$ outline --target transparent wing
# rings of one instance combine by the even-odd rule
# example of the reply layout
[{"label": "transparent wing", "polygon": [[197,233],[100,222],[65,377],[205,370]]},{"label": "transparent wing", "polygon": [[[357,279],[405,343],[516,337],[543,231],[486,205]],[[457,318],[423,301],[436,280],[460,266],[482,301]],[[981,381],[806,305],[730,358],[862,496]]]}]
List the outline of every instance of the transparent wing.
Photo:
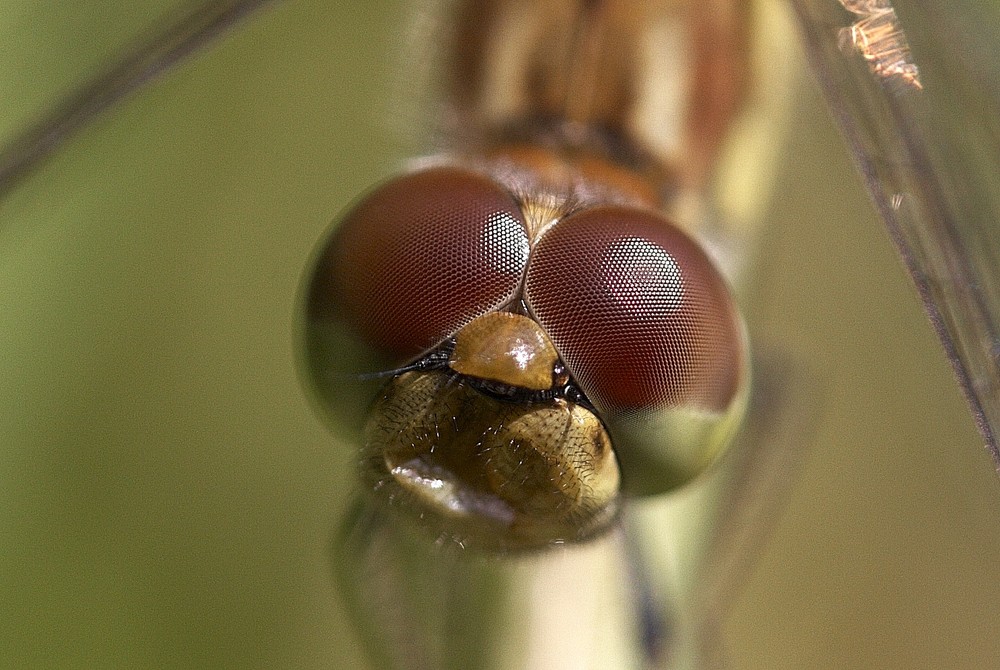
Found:
[{"label": "transparent wing", "polygon": [[9,142],[0,152],[0,198],[42,161],[97,115],[110,108],[134,91],[201,49],[211,44],[225,32],[274,0],[211,0],[192,5],[163,21],[163,28],[154,34],[139,40],[124,52],[114,64],[72,93]]},{"label": "transparent wing", "polygon": [[[740,664],[730,659],[720,627],[749,570],[775,522],[804,459],[816,424],[819,396],[818,377],[801,356],[793,356],[785,346],[770,346],[759,337],[755,351],[752,402],[745,426],[723,464],[713,475],[672,497],[634,504],[624,522],[637,550],[629,558],[635,583],[633,605],[640,614],[644,650],[656,667],[738,668]],[[683,531],[693,518],[702,531],[699,535]]]},{"label": "transparent wing", "polygon": [[[968,0],[942,4],[900,0],[894,3],[895,15],[886,16],[890,3],[869,1],[792,0],[807,50],[831,111],[846,138],[867,187],[911,275],[969,401],[978,424],[995,461],[1000,464],[997,437],[1000,424],[1000,136],[1000,77],[995,58],[1000,5]],[[881,32],[868,32],[873,18],[882,20]]]}]

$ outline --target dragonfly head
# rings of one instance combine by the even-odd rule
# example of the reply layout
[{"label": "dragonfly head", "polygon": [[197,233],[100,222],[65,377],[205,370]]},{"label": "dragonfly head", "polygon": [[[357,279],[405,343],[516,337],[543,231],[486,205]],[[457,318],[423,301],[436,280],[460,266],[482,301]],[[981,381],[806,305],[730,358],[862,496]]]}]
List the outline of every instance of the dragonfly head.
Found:
[{"label": "dragonfly head", "polygon": [[[745,330],[724,280],[695,241],[651,208],[625,203],[597,204],[573,192],[526,189],[523,181],[453,166],[432,166],[390,180],[361,201],[347,215],[320,254],[308,293],[306,335],[309,374],[326,408],[344,424],[355,424],[361,448],[362,481],[375,500],[462,545],[493,549],[529,549],[592,538],[613,525],[623,496],[655,495],[674,490],[712,466],[723,452],[745,409],[749,374]],[[372,370],[390,371],[373,382]]]}]

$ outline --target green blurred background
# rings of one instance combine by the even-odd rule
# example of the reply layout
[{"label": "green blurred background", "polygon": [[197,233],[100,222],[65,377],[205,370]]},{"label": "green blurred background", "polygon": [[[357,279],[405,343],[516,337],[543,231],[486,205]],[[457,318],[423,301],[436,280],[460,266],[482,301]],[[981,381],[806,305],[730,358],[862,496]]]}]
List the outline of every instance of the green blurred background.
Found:
[{"label": "green blurred background", "polygon": [[[0,204],[0,666],[62,668],[159,667],[353,668],[362,662],[330,577],[331,537],[351,491],[351,449],[333,438],[314,415],[297,374],[297,304],[305,265],[333,216],[414,149],[396,130],[414,111],[390,94],[406,16],[399,3],[329,3],[301,0],[279,5],[95,123]],[[1000,486],[933,334],[810,82],[798,97],[758,304],[750,307],[750,320],[791,339],[825,375],[825,400],[813,446],[772,535],[726,623],[733,656],[741,668],[984,668],[1000,659]],[[181,3],[96,1],[76,5],[5,0],[0,15],[0,138],[9,136]]]}]

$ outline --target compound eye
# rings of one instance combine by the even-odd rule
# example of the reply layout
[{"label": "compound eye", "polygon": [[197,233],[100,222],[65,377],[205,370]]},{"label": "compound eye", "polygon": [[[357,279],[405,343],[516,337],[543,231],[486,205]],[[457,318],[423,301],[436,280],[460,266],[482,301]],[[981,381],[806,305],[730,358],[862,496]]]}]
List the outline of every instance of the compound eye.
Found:
[{"label": "compound eye", "polygon": [[360,339],[391,361],[401,364],[432,348],[474,318],[503,306],[514,297],[527,259],[528,242],[520,207],[507,191],[486,177],[451,167],[437,167],[398,177],[375,190],[348,213],[321,256],[309,295],[310,319],[333,317],[347,325]]},{"label": "compound eye", "polygon": [[538,242],[528,270],[526,285],[527,303],[552,340],[579,384],[601,410],[613,412],[682,405],[717,411],[728,406],[740,383],[743,349],[741,323],[724,280],[698,245],[677,228],[652,214],[618,207],[601,207],[571,216],[547,230]]},{"label": "compound eye", "polygon": [[[653,213],[621,207],[597,207],[568,216],[545,231],[535,245],[526,274],[525,297],[532,314],[546,330],[573,377],[608,422],[625,473],[635,482],[636,461],[646,467],[651,460],[670,461],[652,487],[668,486],[691,477],[712,461],[731,431],[729,417],[742,412],[734,409],[746,385],[746,346],[742,322],[723,278],[700,247],[680,230]],[[681,447],[686,437],[697,433],[699,438]],[[680,427],[682,416],[689,428]],[[636,460],[635,452],[646,452]]]}]

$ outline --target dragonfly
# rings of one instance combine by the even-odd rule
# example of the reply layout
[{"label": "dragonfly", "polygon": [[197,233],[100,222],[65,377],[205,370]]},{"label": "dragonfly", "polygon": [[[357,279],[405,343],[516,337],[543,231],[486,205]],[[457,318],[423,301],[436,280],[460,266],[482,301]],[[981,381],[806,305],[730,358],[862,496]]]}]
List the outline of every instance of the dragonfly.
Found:
[{"label": "dragonfly", "polygon": [[[9,216],[11,211],[23,211],[26,206],[31,203],[32,185],[37,184],[44,181],[44,178],[50,174],[49,170],[71,170],[73,166],[66,166],[65,163],[61,165],[52,165],[44,167],[41,172],[37,173],[38,176],[29,177],[29,181],[24,182],[16,191],[13,191],[9,197],[6,207]],[[112,121],[113,127],[109,130],[105,128],[103,132],[107,133],[109,132],[113,134],[116,132],[125,133],[132,118],[129,115],[129,110],[128,108],[116,111]],[[226,218],[225,211],[225,201],[221,204],[214,201],[210,203],[196,198],[195,200],[188,200],[188,206],[192,209],[207,209],[210,211],[219,212],[221,207],[223,212],[222,218]],[[181,166],[176,163],[183,163],[183,161],[179,161],[177,156],[171,156],[169,151],[164,155],[160,153],[160,147],[155,143],[149,143],[143,147],[148,154],[152,156],[159,154],[161,158],[165,158],[167,162],[174,161],[173,169],[175,173]],[[203,233],[201,237],[195,236],[194,240],[187,242],[181,240],[180,242],[182,249],[187,244],[192,244],[195,242],[207,242],[209,253],[218,252],[219,248],[222,243],[222,238],[213,238],[209,235],[208,239],[204,238],[207,233]],[[830,30],[835,32],[838,28],[848,24],[853,18],[848,14],[834,14],[838,22],[831,21],[827,24],[825,24],[817,19],[817,25],[829,25]],[[165,440],[163,446],[166,447],[176,442],[176,433],[185,434],[183,427],[188,426],[187,431],[190,435],[191,426],[198,423],[189,419],[181,422],[181,425],[173,424],[178,433],[171,431],[172,440]],[[190,126],[186,126],[184,129],[190,133],[194,133],[204,141],[210,141],[213,136],[211,128],[199,127],[194,127],[198,124],[193,124]],[[185,310],[191,308],[184,305],[197,305],[198,293],[192,291],[188,297],[195,296],[195,303],[186,303],[172,306],[168,311],[173,310],[173,314],[183,314]],[[155,238],[163,242],[169,241],[174,242],[173,235],[180,235],[180,233],[171,233],[170,229],[160,228],[157,234],[161,237]],[[354,183],[350,185],[354,188],[347,189],[351,192],[342,197],[349,198],[359,192],[368,185],[361,180],[356,180],[362,183]],[[182,477],[179,473],[176,480],[189,484],[200,481],[203,489],[208,482],[193,476],[189,477]],[[164,96],[168,94],[171,81],[177,81],[168,78],[163,86],[167,87],[167,92],[160,89],[155,89],[149,93],[143,94],[147,96],[151,95],[155,97],[159,95]],[[257,238],[260,246],[257,250],[258,258],[264,255],[262,249],[267,249],[268,253],[273,250],[273,245]],[[321,216],[317,212],[316,216],[320,219],[324,221],[329,218],[330,214],[337,207],[331,207],[328,202],[324,209],[325,213]],[[142,361],[141,357],[137,353],[126,350],[126,360],[131,361]],[[167,272],[174,269],[170,264],[161,258],[157,261],[160,265],[159,269],[163,270]],[[67,154],[61,152],[56,156],[55,161],[67,161],[72,160],[73,153]],[[193,406],[182,404],[180,407],[185,415],[192,416],[195,409]],[[154,195],[158,193],[155,182],[151,186],[149,182],[144,183],[148,193],[151,188]],[[221,109],[216,111],[221,118],[225,117],[227,113],[234,114],[232,110]],[[190,86],[189,80],[184,80],[181,89],[181,93],[192,90],[186,86]],[[152,481],[159,482],[161,487],[165,487],[170,482],[174,480],[166,479]],[[174,354],[180,356],[178,352],[183,351],[183,340],[177,344],[179,345]],[[293,161],[285,154],[278,154],[279,162],[284,155],[284,160],[289,162],[285,165]],[[224,70],[227,65],[231,68],[238,67],[231,61],[220,66]],[[260,69],[261,61],[255,62],[256,68],[250,68],[251,72],[256,72]],[[189,184],[189,189],[188,193],[197,192],[194,184]],[[219,299],[212,303],[212,308],[217,308],[221,307]],[[234,321],[238,321],[240,317],[246,315],[241,315],[231,314],[230,316]],[[221,368],[228,370],[233,373],[233,378],[239,379],[239,377],[232,368]],[[315,237],[316,231],[312,230],[309,235],[303,235],[302,238]],[[136,431],[142,425],[141,421],[132,420],[136,427]],[[262,154],[254,157],[263,163],[266,157]],[[123,397],[122,402],[122,407],[128,407],[129,403]],[[112,233],[107,232],[103,241],[107,242]],[[279,78],[281,75],[288,76],[288,72],[274,73]],[[127,181],[129,175],[121,175],[119,179]],[[147,227],[143,232],[148,236],[152,231]],[[175,462],[167,461],[176,468],[180,466]],[[302,244],[303,248],[308,247],[304,238]],[[296,148],[300,150],[300,157],[302,148],[301,142]],[[246,428],[242,434],[238,430],[236,435],[245,435]],[[119,368],[111,368],[120,371],[126,367],[122,366]],[[110,351],[105,356],[110,359],[112,358]],[[262,261],[261,264],[266,267],[269,263]],[[905,22],[906,16],[904,12],[901,17]],[[87,142],[85,137],[77,142]],[[161,325],[156,322],[151,326],[146,326],[151,328],[156,325]],[[85,162],[89,165],[93,166],[93,158],[89,163]],[[240,413],[238,409],[233,411],[238,415]],[[223,440],[223,444],[232,444],[231,442],[227,442]],[[169,136],[174,137],[172,129]],[[273,210],[269,216],[276,215]],[[231,105],[227,104],[222,106],[227,108]],[[15,232],[22,230],[15,227]],[[217,470],[213,471],[210,467],[209,472],[217,472]],[[258,476],[262,482],[265,478]],[[230,491],[240,490],[236,487]],[[205,207],[194,207],[199,204]],[[192,181],[200,181],[200,179],[192,179]],[[287,355],[283,363],[287,363]],[[154,197],[153,204],[156,204],[156,199]],[[207,463],[209,466],[218,464]],[[187,211],[187,210],[181,207],[181,211]],[[170,305],[168,300],[164,305]],[[226,428],[232,428],[232,426],[227,425]],[[90,207],[95,207],[92,202]],[[234,368],[239,369],[239,366],[234,366]],[[199,438],[200,434],[193,437]],[[149,104],[155,104],[155,100]],[[96,121],[99,125],[102,121]],[[251,250],[254,244],[250,244]],[[228,281],[236,281],[233,278]],[[252,38],[248,37],[245,39],[249,40]],[[159,296],[164,298],[166,300],[166,296]],[[221,365],[219,362],[214,365]],[[166,130],[171,130],[165,126]],[[366,181],[371,181],[371,177]],[[37,186],[34,188],[39,188],[42,186]],[[140,254],[139,258],[144,258]],[[247,279],[245,275],[242,279]],[[121,414],[125,414],[124,409]],[[115,440],[111,440],[112,445]],[[349,469],[346,465],[344,469]],[[260,48],[259,43],[256,47]],[[162,97],[160,100],[167,99]],[[363,124],[364,120],[359,121]],[[252,122],[249,126],[253,127]],[[209,333],[210,338],[213,334]],[[252,27],[247,30],[253,30]],[[253,37],[259,37],[258,34]],[[865,65],[861,63],[862,68]],[[89,129],[88,132],[94,132]],[[208,305],[202,305],[204,308]],[[211,452],[215,454],[220,452]],[[838,54],[839,58],[842,54]],[[318,438],[314,438],[318,442]],[[272,127],[269,124],[268,128]],[[180,360],[183,360],[182,355]],[[276,368],[268,368],[271,369],[278,369]],[[204,380],[204,377],[199,378]],[[313,187],[318,189],[320,187]],[[349,460],[345,458],[344,461]],[[78,143],[76,146],[80,146]],[[187,162],[185,165],[189,165]],[[155,292],[153,295],[157,295]],[[315,84],[315,82],[310,83]],[[157,86],[162,86],[158,84]]]}]

